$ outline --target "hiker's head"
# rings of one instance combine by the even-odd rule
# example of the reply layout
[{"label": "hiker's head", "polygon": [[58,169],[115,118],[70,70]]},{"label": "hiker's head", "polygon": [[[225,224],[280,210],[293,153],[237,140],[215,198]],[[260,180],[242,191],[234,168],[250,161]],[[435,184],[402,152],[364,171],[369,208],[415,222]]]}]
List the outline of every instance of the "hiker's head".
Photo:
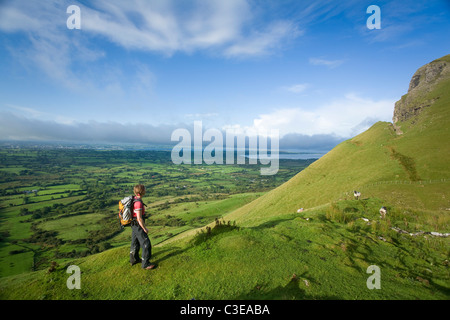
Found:
[{"label": "hiker's head", "polygon": [[139,184],[134,187],[134,191],[135,195],[137,195],[144,196],[146,191],[145,188],[145,186],[141,184]]}]

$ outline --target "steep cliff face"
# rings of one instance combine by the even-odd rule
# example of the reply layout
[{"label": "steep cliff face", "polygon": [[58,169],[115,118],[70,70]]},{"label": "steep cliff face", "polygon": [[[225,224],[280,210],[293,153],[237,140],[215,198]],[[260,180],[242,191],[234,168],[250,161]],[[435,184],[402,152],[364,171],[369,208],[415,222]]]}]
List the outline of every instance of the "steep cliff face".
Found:
[{"label": "steep cliff face", "polygon": [[411,120],[411,124],[414,124],[414,118],[418,116],[424,109],[433,105],[439,98],[439,96],[429,97],[428,93],[432,91],[436,86],[437,84],[446,79],[450,78],[450,54],[439,59],[433,61],[423,66],[416,71],[411,80],[409,86],[408,93],[403,96],[400,100],[396,102],[393,117],[393,123],[397,134],[402,134],[400,123]]}]

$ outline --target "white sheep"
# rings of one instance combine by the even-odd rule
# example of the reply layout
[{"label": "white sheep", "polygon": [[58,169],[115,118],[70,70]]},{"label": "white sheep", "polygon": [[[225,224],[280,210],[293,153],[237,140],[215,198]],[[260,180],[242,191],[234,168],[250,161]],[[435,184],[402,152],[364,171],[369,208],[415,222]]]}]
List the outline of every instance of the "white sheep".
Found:
[{"label": "white sheep", "polygon": [[385,208],[384,206],[380,208],[380,212],[379,210],[381,216],[379,217],[383,219],[384,219],[386,215],[387,211],[386,206]]}]

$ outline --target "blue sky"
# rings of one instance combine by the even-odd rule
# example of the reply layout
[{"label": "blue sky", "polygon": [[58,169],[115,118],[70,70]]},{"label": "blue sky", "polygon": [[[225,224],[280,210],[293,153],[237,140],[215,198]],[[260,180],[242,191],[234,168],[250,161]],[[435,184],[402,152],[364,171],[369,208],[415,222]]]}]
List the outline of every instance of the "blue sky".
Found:
[{"label": "blue sky", "polygon": [[[205,128],[234,128],[246,132],[279,129],[281,137],[280,146],[308,149],[329,149],[338,142],[361,132],[377,121],[391,121],[395,102],[406,92],[413,73],[421,66],[450,52],[450,3],[444,0],[416,1],[277,1],[247,0],[81,1],[52,1],[17,0],[0,2],[0,140],[56,140],[159,143],[170,142],[171,131],[181,127],[191,128],[195,121],[201,120]],[[366,22],[371,14],[365,12],[371,4],[381,8],[381,29],[367,29]],[[81,29],[68,29],[66,23],[70,15],[65,11],[70,4],[80,7]]]}]

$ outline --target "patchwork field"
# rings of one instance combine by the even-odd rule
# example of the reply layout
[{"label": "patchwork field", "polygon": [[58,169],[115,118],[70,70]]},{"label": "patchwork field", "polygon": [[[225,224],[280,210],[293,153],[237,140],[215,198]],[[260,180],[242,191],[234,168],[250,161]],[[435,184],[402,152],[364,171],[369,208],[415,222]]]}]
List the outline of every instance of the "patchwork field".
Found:
[{"label": "patchwork field", "polygon": [[118,201],[124,197],[130,195],[135,184],[142,183],[148,188],[144,201],[147,205],[149,233],[153,244],[155,245],[187,230],[203,226],[249,202],[282,183],[310,164],[312,160],[283,160],[277,177],[260,177],[259,166],[174,165],[171,161],[169,152],[155,151],[110,151],[59,149],[45,149],[26,147],[17,149],[6,146],[0,150],[0,220],[0,276],[6,276],[34,270],[44,269],[53,263],[62,263],[68,259],[85,256],[123,245],[130,245],[130,228],[120,229],[117,218]]}]

